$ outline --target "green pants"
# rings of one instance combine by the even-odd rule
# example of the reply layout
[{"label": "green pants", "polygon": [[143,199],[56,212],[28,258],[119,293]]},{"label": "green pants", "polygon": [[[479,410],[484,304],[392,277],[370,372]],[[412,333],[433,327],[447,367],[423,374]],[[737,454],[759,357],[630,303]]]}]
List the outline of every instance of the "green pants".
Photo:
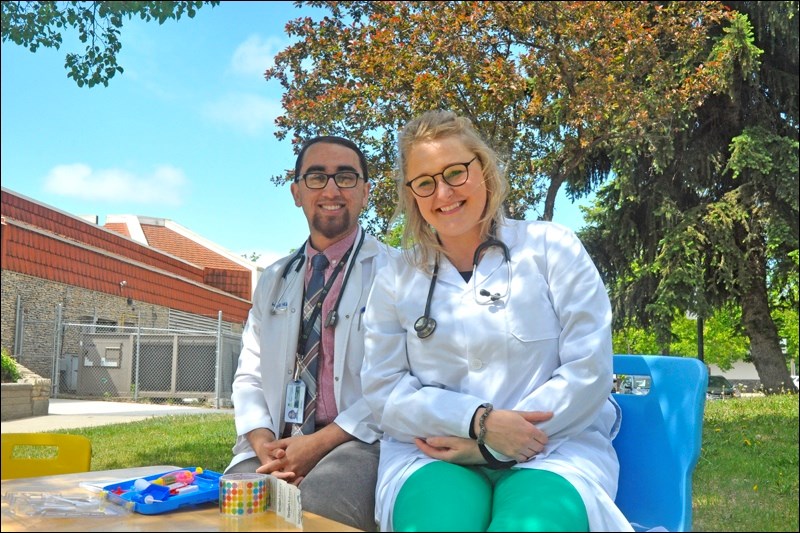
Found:
[{"label": "green pants", "polygon": [[393,527],[395,531],[516,531],[520,532],[547,531],[589,531],[587,514],[582,500],[576,489],[562,477],[549,471],[528,469],[491,470],[486,468],[462,466],[440,461],[428,464],[413,473],[400,489],[393,510]]}]

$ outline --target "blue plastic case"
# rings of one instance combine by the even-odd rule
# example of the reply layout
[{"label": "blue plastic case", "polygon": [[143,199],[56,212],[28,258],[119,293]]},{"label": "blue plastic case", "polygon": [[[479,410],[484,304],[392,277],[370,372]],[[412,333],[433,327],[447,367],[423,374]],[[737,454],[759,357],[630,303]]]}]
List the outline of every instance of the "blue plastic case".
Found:
[{"label": "blue plastic case", "polygon": [[[146,490],[137,490],[134,485],[137,480],[130,480],[119,483],[113,483],[103,487],[109,500],[141,514],[158,514],[172,511],[185,506],[189,506],[218,501],[219,497],[219,485],[220,473],[204,469],[201,473],[195,473],[193,484],[197,485],[200,489],[187,493],[170,495],[167,487],[151,484]],[[169,470],[164,472],[140,478],[150,482],[176,470]],[[147,504],[144,500],[147,495],[151,495],[155,501]],[[185,467],[177,470],[185,470],[196,471],[197,467]]]}]

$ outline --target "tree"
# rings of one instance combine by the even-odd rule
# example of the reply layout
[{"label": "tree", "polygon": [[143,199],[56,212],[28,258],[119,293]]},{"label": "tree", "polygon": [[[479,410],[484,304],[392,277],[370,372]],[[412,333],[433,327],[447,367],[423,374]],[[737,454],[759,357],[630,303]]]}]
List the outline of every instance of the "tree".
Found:
[{"label": "tree", "polygon": [[251,253],[247,253],[241,254],[242,257],[250,261],[255,263],[259,260],[262,255],[261,253],[255,252],[249,252]]},{"label": "tree", "polygon": [[[789,50],[779,78],[789,77],[783,91],[759,92],[764,63],[745,16],[716,2],[308,2],[332,13],[318,21],[303,17],[287,24],[287,32],[299,41],[280,53],[264,75],[283,84],[285,114],[277,120],[279,139],[291,133],[295,146],[314,133],[346,134],[366,148],[376,182],[369,225],[385,231],[394,203],[393,171],[396,131],[408,118],[430,108],[447,108],[469,117],[504,159],[512,190],[506,212],[519,219],[543,200],[542,219],[552,219],[555,196],[562,185],[573,200],[607,183],[587,240],[610,285],[620,326],[634,318],[641,327],[656,326],[660,344],[668,349],[674,313],[690,311],[705,319],[732,297],[739,304],[762,383],[777,390],[788,382],[788,371],[772,350],[779,345],[764,288],[768,273],[789,272],[770,263],[797,247],[796,117],[775,114],[775,103],[785,106],[797,71],[788,24],[776,24],[773,16],[763,19],[778,48],[785,44]],[[765,113],[759,129],[749,115]],[[728,157],[729,147],[738,146],[737,157]],[[272,178],[280,184],[288,174]]]},{"label": "tree", "polygon": [[[297,19],[287,25],[287,32],[299,41],[280,53],[264,76],[283,84],[285,115],[277,119],[279,139],[291,133],[295,144],[319,132],[345,134],[367,148],[376,182],[371,225],[386,231],[394,202],[393,172],[395,131],[413,115],[430,108],[448,108],[470,117],[484,136],[505,157],[512,193],[506,211],[518,219],[543,200],[542,219],[551,220],[556,192],[563,186],[572,199],[588,193],[611,177],[598,208],[597,228],[585,234],[613,292],[618,328],[631,320],[643,327],[656,326],[660,345],[668,354],[675,314],[690,311],[703,320],[734,297],[734,291],[749,286],[750,300],[738,299],[759,370],[766,385],[785,382],[772,361],[768,346],[777,346],[777,338],[763,322],[770,310],[760,292],[767,274],[764,251],[755,244],[766,237],[766,217],[745,217],[774,209],[771,244],[789,252],[797,239],[778,240],[779,228],[792,237],[791,215],[798,213],[790,195],[798,187],[786,170],[796,166],[796,150],[789,137],[772,138],[742,127],[741,117],[725,115],[747,97],[757,101],[762,52],[753,42],[747,18],[716,2],[308,2],[330,11],[331,17]],[[723,157],[735,135],[717,132],[712,120],[739,126],[739,158]],[[732,197],[723,195],[744,174],[761,176]],[[750,153],[787,153],[754,169]],[[720,201],[708,205],[700,200],[719,196]],[[781,184],[768,183],[775,169]],[[700,228],[685,221],[702,220]],[[278,184],[290,175],[273,177]]]},{"label": "tree", "polygon": [[[410,117],[430,108],[449,108],[472,119],[479,131],[504,158],[512,189],[507,208],[510,217],[521,218],[544,201],[541,218],[551,220],[558,189],[564,185],[570,198],[582,197],[607,178],[613,159],[633,157],[628,148],[633,142],[650,148],[653,153],[669,157],[671,130],[688,118],[688,113],[718,82],[716,73],[696,68],[707,58],[706,34],[729,16],[718,4],[712,2],[671,4],[606,2],[305,2],[331,12],[319,21],[306,17],[289,22],[285,30],[299,41],[279,53],[264,77],[278,80],[284,88],[283,105],[286,113],[277,119],[279,139],[291,134],[295,146],[314,134],[327,133],[348,135],[365,148],[376,183],[367,222],[374,230],[386,231],[394,204],[393,170],[396,132]],[[272,178],[278,184],[289,178],[288,174]]]},{"label": "tree", "polygon": [[599,191],[595,208],[586,216],[590,227],[580,234],[610,286],[615,304],[615,319],[656,326],[663,351],[669,352],[673,334],[670,327],[675,310],[689,311],[704,319],[721,306],[735,303],[741,310],[741,322],[750,342],[750,355],[766,391],[794,390],[778,331],[797,314],[798,188],[798,2],[736,2],[730,4],[739,10],[714,44],[704,69],[717,71],[724,86],[706,97],[694,111],[689,125],[674,132],[675,155],[654,173],[651,156],[641,153],[630,167],[616,166],[617,177]]},{"label": "tree", "polygon": [[79,87],[85,86],[92,87],[100,83],[108,87],[109,80],[123,71],[123,67],[117,64],[116,58],[122,47],[119,37],[124,17],[130,19],[137,14],[144,21],[157,20],[160,25],[169,19],[179,20],[184,13],[192,18],[204,4],[217,5],[218,1],[207,2],[197,1],[167,1],[133,2],[104,1],[88,2],[75,1],[65,2],[38,1],[2,1],[2,41],[9,40],[34,52],[40,47],[60,49],[62,42],[62,32],[69,28],[76,30],[80,41],[86,44],[85,54],[67,53],[65,63],[69,78],[73,78]]},{"label": "tree", "polygon": [[[744,334],[741,322],[741,309],[730,304],[714,312],[705,322],[704,362],[717,365],[724,370],[730,369],[735,361],[746,359],[749,351],[749,341]],[[654,331],[629,325],[615,328],[613,342],[614,353],[650,354],[659,353],[660,347]],[[676,312],[671,323],[672,342],[670,346],[672,353],[684,356],[698,356],[696,317],[691,318],[684,314]]]}]

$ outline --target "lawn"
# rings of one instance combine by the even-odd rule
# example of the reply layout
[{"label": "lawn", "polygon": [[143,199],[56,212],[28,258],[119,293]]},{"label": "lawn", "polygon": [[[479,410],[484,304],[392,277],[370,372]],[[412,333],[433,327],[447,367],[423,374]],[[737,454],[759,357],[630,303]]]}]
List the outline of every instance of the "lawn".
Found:
[{"label": "lawn", "polygon": [[[707,402],[704,420],[703,447],[694,478],[693,503],[693,530],[700,531],[798,531],[798,480],[800,476],[798,458],[798,395],[775,395],[767,397],[759,397]],[[197,466],[221,472],[229,463],[235,432],[231,411],[223,411],[219,414],[156,417],[144,421],[72,430],[68,432],[85,435],[93,441],[92,470],[100,470],[162,464],[182,466]]]}]

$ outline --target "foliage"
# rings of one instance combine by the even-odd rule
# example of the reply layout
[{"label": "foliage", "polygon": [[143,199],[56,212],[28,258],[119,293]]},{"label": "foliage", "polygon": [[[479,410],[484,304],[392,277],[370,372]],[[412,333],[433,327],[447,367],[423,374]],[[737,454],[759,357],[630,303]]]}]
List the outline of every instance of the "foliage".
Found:
[{"label": "foliage", "polygon": [[122,46],[120,35],[124,17],[130,19],[137,15],[144,21],[156,20],[160,25],[170,19],[178,20],[185,14],[192,18],[204,4],[217,5],[218,1],[207,2],[197,1],[145,1],[129,2],[105,1],[88,2],[75,0],[68,2],[56,2],[46,1],[2,2],[2,41],[9,40],[34,52],[40,47],[60,49],[62,42],[62,32],[71,29],[77,31],[80,41],[87,44],[83,55],[72,52],[66,54],[65,66],[68,70],[68,77],[74,79],[78,86],[92,87],[100,83],[108,87],[109,80],[124,70],[116,61]]},{"label": "foliage", "polygon": [[[796,80],[796,59],[792,55],[797,30],[769,14],[756,28],[747,15],[716,2],[312,2],[305,3],[331,13],[317,20],[304,16],[288,23],[286,31],[296,42],[278,54],[264,78],[282,83],[284,115],[277,119],[279,139],[290,135],[295,146],[314,134],[347,135],[365,148],[375,181],[366,223],[374,232],[388,233],[394,204],[395,132],[413,115],[430,108],[447,108],[469,117],[503,159],[512,190],[506,209],[509,216],[520,219],[541,208],[541,218],[551,219],[556,192],[563,186],[573,200],[600,188],[592,229],[581,235],[612,291],[617,330],[625,324],[654,328],[661,353],[670,353],[673,317],[689,311],[705,320],[729,304],[739,307],[763,383],[789,382],[784,363],[777,360],[778,335],[763,288],[768,274],[789,272],[780,258],[797,248],[797,181],[796,118],[787,97],[797,96],[790,80],[776,93],[762,85],[778,72]],[[739,7],[767,13],[773,8],[791,19],[798,3],[745,4]],[[280,184],[292,176],[289,170],[272,180]],[[790,53],[778,58],[780,46],[786,43]],[[729,157],[734,148],[742,157]]]},{"label": "foliage", "polygon": [[791,389],[785,356],[781,350],[781,334],[797,337],[787,328],[797,317],[798,192],[798,25],[798,2],[736,2],[731,22],[719,35],[708,41],[708,59],[701,67],[716,79],[715,88],[691,110],[691,119],[671,133],[677,152],[653,173],[655,159],[642,150],[631,166],[614,165],[616,176],[597,191],[597,204],[584,215],[590,227],[579,233],[612,292],[616,325],[654,326],[661,353],[674,352],[676,311],[690,312],[705,319],[729,305],[741,309],[741,324],[750,344],[750,353],[761,380],[769,390]]},{"label": "foliage", "polygon": [[[733,363],[747,358],[749,351],[749,342],[741,328],[741,310],[733,306],[726,306],[717,310],[703,321],[703,334],[704,362],[717,365],[724,370],[732,368]],[[653,330],[645,330],[630,324],[614,331],[613,345],[614,353],[660,354],[661,346]],[[698,357],[697,317],[689,317],[681,313],[675,313],[671,323],[671,333],[670,354],[693,357]]]},{"label": "foliage", "polygon": [[12,383],[16,382],[20,379],[21,375],[16,362],[10,355],[6,348],[2,348],[2,383]]},{"label": "foliage", "polygon": [[[730,16],[718,3],[564,2],[312,2],[305,3],[331,12],[320,20],[305,17],[289,22],[285,31],[297,41],[275,56],[275,65],[264,73],[267,80],[277,79],[284,88],[283,105],[286,113],[277,119],[278,138],[291,137],[296,148],[307,137],[322,133],[346,135],[365,148],[375,182],[366,224],[381,233],[387,230],[395,202],[393,180],[396,132],[410,117],[430,108],[447,108],[469,117],[504,160],[512,191],[506,210],[511,217],[522,218],[533,208],[550,221],[557,192],[563,184],[570,198],[582,197],[607,178],[613,163],[629,167],[640,149],[652,155],[652,169],[662,168],[673,154],[672,133],[689,120],[691,110],[713,90],[721,90],[713,70],[700,68],[707,55],[707,34]],[[272,180],[280,184],[291,176],[287,173]]]},{"label": "foliage", "polygon": [[650,354],[655,355],[660,354],[658,342],[653,332],[633,325],[627,325],[615,329],[613,333],[613,352],[617,354]]},{"label": "foliage", "polygon": [[[376,180],[367,225],[386,233],[394,204],[395,132],[412,116],[431,108],[449,108],[472,119],[479,131],[502,156],[512,188],[506,214],[520,219],[544,202],[540,217],[551,220],[556,193],[563,185],[572,200],[597,190],[598,203],[586,218],[592,226],[580,234],[612,291],[617,330],[625,324],[654,329],[660,353],[669,353],[676,333],[672,326],[675,315],[691,312],[705,320],[727,305],[738,307],[760,378],[772,390],[791,386],[769,300],[770,282],[791,277],[791,252],[797,249],[797,110],[798,2],[666,2],[306,2],[331,13],[318,21],[305,16],[287,24],[287,33],[297,41],[277,55],[265,78],[278,80],[284,88],[284,115],[277,119],[279,139],[291,134],[294,145],[319,133],[343,134],[365,147]],[[291,175],[272,177],[279,184]]]}]

